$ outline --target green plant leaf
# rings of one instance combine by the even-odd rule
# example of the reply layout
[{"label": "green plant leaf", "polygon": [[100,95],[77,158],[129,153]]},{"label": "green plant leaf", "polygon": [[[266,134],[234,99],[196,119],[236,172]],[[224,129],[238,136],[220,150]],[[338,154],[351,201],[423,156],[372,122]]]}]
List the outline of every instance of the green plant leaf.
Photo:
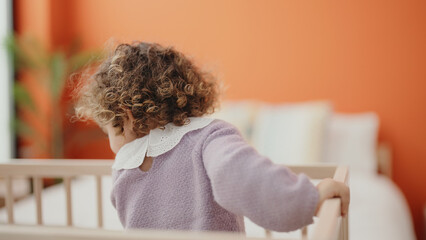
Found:
[{"label": "green plant leaf", "polygon": [[65,81],[66,75],[66,59],[64,54],[59,52],[53,54],[50,60],[49,69],[51,80],[51,93],[53,97],[53,99],[58,100],[59,97],[62,92]]},{"label": "green plant leaf", "polygon": [[48,66],[50,58],[50,53],[37,39],[30,35],[23,35],[18,37],[17,42],[21,50],[21,54],[22,53],[26,54],[20,59],[26,63],[26,67],[30,69],[37,70],[37,71]]},{"label": "green plant leaf", "polygon": [[2,47],[4,47],[11,58],[13,63],[14,70],[15,72],[18,68],[18,62],[16,56],[16,47],[14,37],[13,35],[8,35],[10,36],[6,36],[3,40]]},{"label": "green plant leaf", "polygon": [[14,90],[14,100],[18,107],[20,107],[28,109],[35,113],[37,112],[37,109],[29,92],[21,83],[17,82],[15,82],[13,92]]},{"label": "green plant leaf", "polygon": [[17,117],[16,117],[12,123],[12,128],[13,128],[15,133],[19,136],[32,137],[36,136],[36,134],[34,134],[34,131],[28,124]]},{"label": "green plant leaf", "polygon": [[4,40],[4,45],[9,54],[11,54],[13,58],[15,71],[26,69],[38,69],[46,64],[46,58],[48,54],[46,50],[37,40],[32,37],[28,35],[19,36],[15,35],[8,35]]},{"label": "green plant leaf", "polygon": [[[59,102],[65,88],[65,84],[69,74],[74,72],[85,66],[91,64],[99,59],[100,51],[80,51],[81,42],[76,41],[68,48],[61,46],[64,50],[53,52],[47,48],[37,39],[30,35],[11,35],[5,39],[4,45],[13,58],[15,70],[18,73],[22,72],[38,82],[37,88],[41,88],[50,95],[48,99],[52,101],[53,111],[60,112],[61,105]],[[55,121],[63,121],[62,117],[57,117],[57,119],[47,119],[52,117],[41,113],[33,100],[32,94],[36,89],[30,89],[25,87],[22,83],[15,81],[14,88],[14,98],[18,109],[29,110],[43,122],[53,120],[49,127],[52,135],[50,140],[42,139],[37,129],[31,127],[30,123],[25,122],[17,117],[13,123],[13,128],[17,134],[33,140],[36,148],[53,153],[52,156],[62,156],[63,148],[58,145],[64,130],[61,124],[57,126]],[[51,146],[56,148],[52,151]]]},{"label": "green plant leaf", "polygon": [[87,66],[99,60],[102,56],[102,52],[100,51],[87,51],[83,52],[77,53],[71,56],[69,61],[70,67],[70,72],[74,72],[78,70],[83,67]]},{"label": "green plant leaf", "polygon": [[27,65],[27,61],[23,60],[27,58],[18,43],[17,39],[14,35],[10,35],[5,38],[3,43],[7,51],[12,57],[13,61],[14,69],[16,71],[23,68]]}]

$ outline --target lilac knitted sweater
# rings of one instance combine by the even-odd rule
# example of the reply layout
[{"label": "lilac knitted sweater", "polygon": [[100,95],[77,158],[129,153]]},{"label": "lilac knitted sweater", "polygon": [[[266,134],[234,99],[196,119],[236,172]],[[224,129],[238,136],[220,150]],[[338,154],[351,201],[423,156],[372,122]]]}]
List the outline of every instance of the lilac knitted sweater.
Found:
[{"label": "lilac knitted sweater", "polygon": [[235,231],[244,232],[243,216],[247,217],[260,226],[276,231],[291,231],[312,223],[315,209],[319,200],[319,195],[315,187],[304,174],[295,175],[286,167],[272,163],[269,159],[258,154],[241,136],[236,128],[230,124],[220,120],[215,120],[203,128],[187,132],[175,147],[165,153],[154,158],[152,166],[148,172],[144,172],[137,168],[113,171],[113,189],[111,195],[112,203],[116,209],[121,222],[125,228],[139,228],[214,231]]}]

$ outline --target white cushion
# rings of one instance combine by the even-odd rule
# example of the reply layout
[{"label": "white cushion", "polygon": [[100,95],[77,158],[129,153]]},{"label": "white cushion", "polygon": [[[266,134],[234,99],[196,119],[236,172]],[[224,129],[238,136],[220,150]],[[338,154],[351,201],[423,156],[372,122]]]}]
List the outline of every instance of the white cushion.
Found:
[{"label": "white cushion", "polygon": [[326,162],[345,164],[349,166],[351,174],[365,173],[370,174],[376,174],[377,170],[376,150],[379,121],[378,117],[375,113],[369,112],[370,113],[352,114],[334,114],[329,122],[325,147],[326,145],[324,160]]},{"label": "white cushion", "polygon": [[284,164],[307,164],[320,162],[323,155],[323,140],[325,132],[326,122],[332,111],[332,107],[329,102],[321,101],[316,102],[311,102],[275,105],[266,104],[260,107],[256,116],[253,127],[252,142],[256,149],[262,154],[268,156],[273,162]]},{"label": "white cushion", "polygon": [[252,126],[254,118],[256,114],[258,106],[260,103],[255,101],[251,101],[247,100],[248,101],[227,101],[221,104],[221,108],[210,117],[219,119],[224,120],[234,125],[240,132],[245,139],[249,142],[251,141]]}]

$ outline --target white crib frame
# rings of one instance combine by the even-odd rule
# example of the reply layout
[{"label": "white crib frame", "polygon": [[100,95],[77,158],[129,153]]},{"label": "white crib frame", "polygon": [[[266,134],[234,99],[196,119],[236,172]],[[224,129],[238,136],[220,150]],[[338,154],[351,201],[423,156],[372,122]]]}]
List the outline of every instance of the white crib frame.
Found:
[{"label": "white crib frame", "polygon": [[[253,239],[237,233],[200,232],[168,231],[137,230],[125,231],[115,231],[103,229],[102,191],[102,176],[111,174],[112,160],[53,160],[19,159],[6,163],[0,164],[0,177],[5,179],[6,185],[6,204],[8,219],[8,224],[0,224],[0,240],[12,240],[16,239],[25,240],[40,240],[59,239],[80,240],[144,239],[169,240],[188,239],[222,239],[226,240],[237,239]],[[71,196],[71,178],[85,175],[91,175],[95,177],[96,181],[98,229],[86,229],[73,227]],[[55,227],[43,226],[42,211],[42,177],[63,177],[66,196],[67,227]],[[318,221],[314,229],[313,240],[348,240],[348,215],[340,217],[341,198],[325,200],[318,213]],[[33,177],[33,187],[36,204],[37,225],[33,226],[18,225],[14,224],[13,206],[14,202],[12,191],[12,178],[20,176]],[[325,164],[310,165],[288,166],[295,173],[303,173],[313,179],[332,178],[343,183],[348,184],[348,167]],[[303,227],[301,239],[308,239],[307,227]],[[271,232],[265,229],[267,238],[272,238]]]}]

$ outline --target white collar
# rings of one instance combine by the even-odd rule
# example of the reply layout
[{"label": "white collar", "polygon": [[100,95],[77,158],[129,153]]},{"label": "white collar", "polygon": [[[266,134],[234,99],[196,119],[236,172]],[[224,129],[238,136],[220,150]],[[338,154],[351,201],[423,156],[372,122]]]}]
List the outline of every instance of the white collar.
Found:
[{"label": "white collar", "polygon": [[189,117],[190,122],[182,126],[177,126],[172,123],[168,123],[163,129],[158,128],[151,130],[149,134],[141,138],[136,139],[122,146],[116,155],[112,168],[116,170],[125,169],[131,169],[139,167],[143,162],[145,156],[155,157],[167,152],[176,146],[184,135],[189,132],[195,130],[202,128],[211,123],[215,119],[196,117]]}]

